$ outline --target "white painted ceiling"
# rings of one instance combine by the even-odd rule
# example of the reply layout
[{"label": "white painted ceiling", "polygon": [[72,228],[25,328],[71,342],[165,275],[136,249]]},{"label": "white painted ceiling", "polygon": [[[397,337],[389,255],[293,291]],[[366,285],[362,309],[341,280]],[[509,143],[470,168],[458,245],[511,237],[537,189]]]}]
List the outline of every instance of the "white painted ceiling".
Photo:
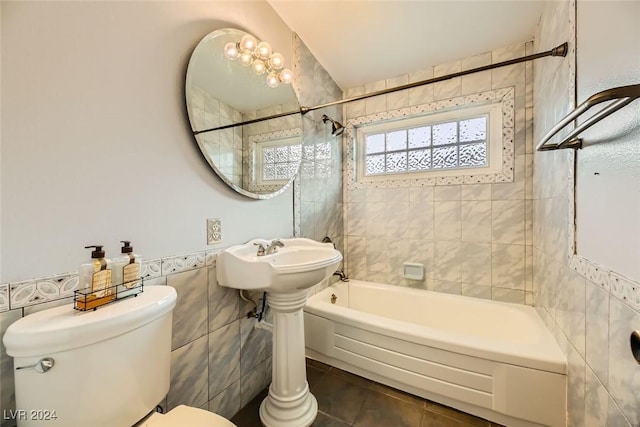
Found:
[{"label": "white painted ceiling", "polygon": [[532,40],[544,1],[515,0],[501,1],[472,0],[422,1],[397,0],[393,1],[359,0],[344,1],[304,0],[267,0],[290,28],[297,33],[315,56],[343,90],[485,52],[512,44]]}]

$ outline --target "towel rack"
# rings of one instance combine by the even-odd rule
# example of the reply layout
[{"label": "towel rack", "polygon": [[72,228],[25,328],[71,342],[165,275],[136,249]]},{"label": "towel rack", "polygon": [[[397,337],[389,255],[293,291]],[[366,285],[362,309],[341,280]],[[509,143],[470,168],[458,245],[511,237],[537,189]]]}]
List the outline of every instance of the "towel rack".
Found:
[{"label": "towel rack", "polygon": [[[543,151],[570,148],[582,148],[582,140],[576,136],[578,135],[598,122],[618,110],[640,97],[640,84],[636,84],[608,89],[595,94],[590,97],[565,117],[548,132],[542,139],[535,149],[538,151]],[[615,101],[610,104],[589,118],[574,129],[558,143],[548,144],[548,142],[562,129],[592,107],[605,101]]]}]

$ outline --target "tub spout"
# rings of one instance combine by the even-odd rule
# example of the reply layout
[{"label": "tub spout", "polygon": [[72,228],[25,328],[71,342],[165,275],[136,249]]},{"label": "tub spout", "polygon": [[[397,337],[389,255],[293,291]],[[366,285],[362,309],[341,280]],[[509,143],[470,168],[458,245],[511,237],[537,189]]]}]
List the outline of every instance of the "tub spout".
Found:
[{"label": "tub spout", "polygon": [[346,282],[350,281],[349,280],[349,278],[345,275],[344,270],[345,269],[340,269],[333,273],[333,275],[335,275],[339,276],[341,281]]}]

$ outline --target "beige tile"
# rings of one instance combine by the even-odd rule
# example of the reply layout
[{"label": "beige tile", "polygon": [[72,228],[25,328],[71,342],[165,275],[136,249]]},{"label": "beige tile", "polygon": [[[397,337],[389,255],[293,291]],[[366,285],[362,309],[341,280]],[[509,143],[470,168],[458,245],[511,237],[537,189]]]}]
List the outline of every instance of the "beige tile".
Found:
[{"label": "beige tile", "polygon": [[241,408],[240,393],[240,381],[236,381],[230,385],[208,402],[208,410],[224,417],[230,419],[239,412]]},{"label": "beige tile", "polygon": [[492,290],[491,286],[483,285],[477,285],[462,283],[462,295],[471,297],[475,298],[486,299],[491,299],[492,295]]},{"label": "beige tile", "polygon": [[524,42],[503,47],[496,49],[491,52],[492,56],[492,63],[496,63],[518,58],[525,56],[526,47]]},{"label": "beige tile", "polygon": [[167,398],[167,405],[169,410],[181,404],[192,406],[200,407],[208,402],[207,387],[207,381],[209,373],[208,369],[207,348],[208,350],[207,337],[204,336],[171,352],[171,383],[169,392]]},{"label": "beige tile", "polygon": [[[387,110],[390,111],[403,108],[409,107],[409,94],[407,89],[387,94]],[[395,88],[407,84],[409,79],[408,73],[403,75],[399,76],[386,80],[386,88]]]},{"label": "beige tile", "polygon": [[609,347],[609,302],[610,294],[598,285],[588,281],[586,283],[586,317],[585,321],[586,337],[586,361],[593,370],[594,374],[598,377],[599,381],[606,386],[608,384],[609,352],[602,350]]},{"label": "beige tile", "polygon": [[526,160],[525,155],[516,155],[514,161],[514,181],[507,183],[497,183],[491,184],[491,196],[492,200],[518,200],[526,198],[525,197]]},{"label": "beige tile", "polygon": [[492,282],[492,245],[489,243],[463,243],[461,257],[461,282],[473,285],[482,285],[489,286]]},{"label": "beige tile", "polygon": [[219,285],[217,281],[216,271],[216,265],[208,266],[208,331],[212,332],[217,329],[238,319],[239,315],[239,299],[238,290]]},{"label": "beige tile", "polygon": [[201,337],[207,334],[208,330],[208,302],[207,293],[208,283],[207,268],[196,269],[174,274],[167,276],[167,285],[175,288],[177,293],[177,299],[176,306],[173,312],[172,345],[172,349],[176,349]]},{"label": "beige tile", "polygon": [[505,302],[509,303],[524,304],[525,302],[525,293],[521,290],[500,288],[496,287],[492,287],[492,299],[495,301]]},{"label": "beige tile", "polygon": [[408,237],[412,239],[433,240],[434,238],[434,214],[435,204],[432,202],[418,202],[409,204],[409,219],[407,223],[403,224],[404,228],[408,226],[409,235]]},{"label": "beige tile", "polygon": [[464,71],[484,66],[490,65],[492,60],[492,52],[486,52],[481,54],[472,56],[461,60],[461,70]]},{"label": "beige tile", "polygon": [[[414,106],[428,103],[434,101],[434,92],[433,83],[428,85],[422,85],[408,90],[409,102],[409,106]],[[409,82],[413,83],[433,78],[433,68],[431,67],[426,69],[420,70],[409,74]]]},{"label": "beige tile", "polygon": [[512,244],[525,244],[525,200],[501,200],[492,202],[492,233],[491,231],[493,243]]},{"label": "beige tile", "polygon": [[434,186],[434,201],[456,201],[461,200],[462,185],[443,185],[439,186]]},{"label": "beige tile", "polygon": [[632,331],[639,329],[640,321],[640,314],[613,296],[610,300],[609,341],[609,372],[608,389],[612,397],[618,404],[622,412],[632,425],[640,423],[640,407],[637,400],[637,390],[640,390],[640,370],[637,363],[630,353],[629,346],[629,338]]},{"label": "beige tile", "polygon": [[409,187],[409,199],[410,203],[414,203],[429,202],[434,201],[434,186],[425,186],[421,187]]},{"label": "beige tile", "polygon": [[240,398],[241,406],[244,407],[266,387],[266,377],[265,364],[263,363],[245,375],[240,380]]},{"label": "beige tile", "polygon": [[461,278],[461,241],[435,241],[435,254],[434,279],[455,282],[460,282]]},{"label": "beige tile", "polygon": [[366,217],[366,235],[368,238],[375,237],[385,237],[387,227],[386,206],[386,202],[367,202],[366,207],[367,212]]},{"label": "beige tile", "polygon": [[519,289],[524,290],[524,282],[525,246],[521,245],[514,245],[492,244],[492,286],[513,289]]},{"label": "beige tile", "polygon": [[490,91],[492,88],[492,76],[491,71],[488,70],[467,75],[461,77],[461,95],[467,95],[486,91]]},{"label": "beige tile", "polygon": [[230,385],[240,379],[240,321],[238,320],[213,332],[208,335],[208,356],[209,378],[208,384],[209,390],[209,398],[213,398]]},{"label": "beige tile", "polygon": [[366,271],[366,238],[362,237],[358,237],[348,236],[347,239],[348,245],[348,249],[345,254],[347,262],[347,272],[349,276],[353,276],[356,271]]},{"label": "beige tile", "polygon": [[389,259],[386,252],[386,239],[381,238],[379,239],[371,239],[367,239],[366,252],[366,259],[367,271],[370,272],[387,273],[389,270]]},{"label": "beige tile", "polygon": [[[381,95],[370,98],[365,99],[365,111],[367,115],[379,113],[387,111],[386,102],[386,95]],[[382,90],[386,88],[386,83],[383,79],[382,81],[374,82],[366,85],[365,88],[367,94],[375,92]]]},{"label": "beige tile", "polygon": [[491,218],[492,212],[492,201],[463,201],[461,207],[461,222],[462,226],[461,233],[462,241],[471,242],[491,242],[492,236],[492,222]]},{"label": "beige tile", "polygon": [[491,184],[469,184],[461,186],[461,198],[463,201],[468,200],[491,200]]},{"label": "beige tile", "polygon": [[601,383],[595,373],[587,366],[586,371],[585,394],[585,426],[603,426],[607,425],[609,395],[606,389]]},{"label": "beige tile", "polygon": [[461,237],[461,201],[443,201],[443,202],[434,202],[434,219],[435,239],[439,241],[442,240],[454,240],[459,241]]}]

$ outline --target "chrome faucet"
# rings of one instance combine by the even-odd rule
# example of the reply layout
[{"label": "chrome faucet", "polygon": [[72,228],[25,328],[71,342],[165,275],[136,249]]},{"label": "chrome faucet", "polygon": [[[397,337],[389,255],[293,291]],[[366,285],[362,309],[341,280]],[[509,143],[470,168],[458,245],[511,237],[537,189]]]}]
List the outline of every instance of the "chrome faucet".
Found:
[{"label": "chrome faucet", "polygon": [[277,239],[273,240],[265,250],[265,255],[269,255],[277,252],[277,248],[280,247],[284,247],[284,243],[281,240]]},{"label": "chrome faucet", "polygon": [[254,243],[255,246],[258,246],[257,256],[263,256],[272,254],[277,252],[277,248],[280,247],[284,247],[284,243],[281,240],[277,239],[272,241],[271,242],[265,249],[265,246],[261,243]]},{"label": "chrome faucet", "polygon": [[255,246],[258,246],[257,255],[258,256],[264,256],[266,250],[263,244],[261,243],[254,243]]}]

